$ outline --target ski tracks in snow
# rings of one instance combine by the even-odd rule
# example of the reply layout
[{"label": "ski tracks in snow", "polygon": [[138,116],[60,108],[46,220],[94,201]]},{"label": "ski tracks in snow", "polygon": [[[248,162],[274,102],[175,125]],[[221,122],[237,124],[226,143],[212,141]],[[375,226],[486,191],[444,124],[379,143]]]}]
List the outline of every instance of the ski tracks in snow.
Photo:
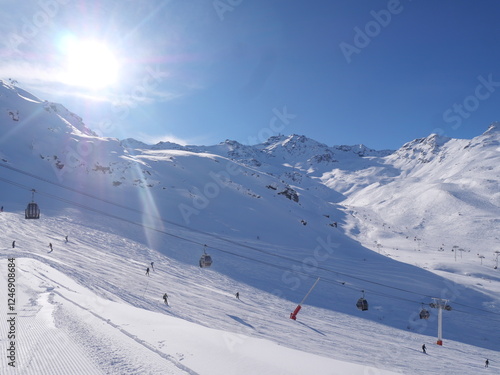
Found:
[{"label": "ski tracks in snow", "polygon": [[[122,375],[127,374],[193,374],[197,374],[174,358],[128,332],[97,313],[79,304],[69,296],[79,296],[76,291],[52,279],[45,274],[47,266],[30,259],[18,258],[18,287],[19,299],[18,308],[17,367],[14,369],[2,361],[1,374],[46,375],[59,375],[76,374],[89,375],[112,374]],[[6,317],[5,304],[2,304],[1,315]],[[5,259],[0,266],[5,267]]]},{"label": "ski tracks in snow", "polygon": [[[4,360],[0,361],[0,373],[5,374],[44,375],[64,375],[71,374],[94,375],[102,374],[98,367],[94,365],[85,351],[67,335],[56,327],[53,320],[53,293],[42,289],[34,291],[30,286],[31,276],[18,271],[16,307],[17,314],[16,319],[17,323],[16,332],[16,368],[10,367]],[[6,305],[2,302],[0,309],[1,316],[7,316]],[[7,340],[2,340],[2,353],[6,352]],[[1,265],[3,270],[6,266],[6,260],[2,258]],[[2,301],[4,301],[5,293],[2,287]],[[2,280],[5,281],[5,274],[2,272]]]},{"label": "ski tracks in snow", "polygon": [[[63,304],[56,314],[56,318],[62,328],[75,338],[90,353],[100,368],[104,370],[106,374],[182,374],[188,374],[197,375],[194,371],[183,365],[173,357],[156,349],[151,345],[126,331],[109,320],[89,310],[59,293],[59,296],[73,305]],[[123,340],[124,335],[130,340]]]}]

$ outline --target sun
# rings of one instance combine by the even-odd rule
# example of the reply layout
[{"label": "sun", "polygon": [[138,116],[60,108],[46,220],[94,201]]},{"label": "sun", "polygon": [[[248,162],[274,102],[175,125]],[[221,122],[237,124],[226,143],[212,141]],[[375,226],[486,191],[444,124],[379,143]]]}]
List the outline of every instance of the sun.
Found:
[{"label": "sun", "polygon": [[65,66],[63,76],[63,80],[66,84],[94,89],[101,89],[111,86],[117,82],[119,66],[118,62],[111,49],[103,42],[96,40],[78,40],[74,38],[69,38],[64,41]]}]

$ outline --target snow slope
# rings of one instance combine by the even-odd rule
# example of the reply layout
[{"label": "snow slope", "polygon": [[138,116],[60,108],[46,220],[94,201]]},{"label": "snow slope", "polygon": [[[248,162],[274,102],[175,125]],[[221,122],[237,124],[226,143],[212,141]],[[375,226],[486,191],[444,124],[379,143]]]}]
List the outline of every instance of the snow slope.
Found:
[{"label": "snow slope", "polygon": [[490,266],[495,257],[495,251],[499,250],[500,167],[498,160],[500,153],[500,124],[492,124],[485,133],[471,140],[444,139],[434,135],[409,143],[385,160],[402,171],[399,175],[382,183],[375,183],[354,193],[343,203],[380,223],[370,228],[363,225],[362,235],[359,239],[366,243],[378,240],[392,249],[399,244],[405,248],[410,249],[414,246],[409,242],[401,241],[408,236],[411,239],[418,238],[419,248],[435,254],[442,248],[448,255],[455,246],[479,261],[478,256],[483,255]]},{"label": "snow slope", "polygon": [[[500,327],[498,270],[493,268],[498,242],[499,193],[498,125],[472,140],[443,139],[434,135],[408,143],[395,152],[371,150],[364,146],[328,146],[298,135],[272,137],[263,145],[245,146],[230,140],[214,146],[182,146],[166,143],[151,146],[132,140],[121,141],[97,136],[76,116],[59,104],[43,102],[20,89],[3,83],[0,89],[0,168],[2,248],[2,269],[7,268],[6,258],[14,256],[18,265],[19,359],[18,373],[238,373],[331,374],[372,373],[448,373],[475,374],[487,356],[491,361],[490,372],[497,368],[494,359],[500,345],[494,334]],[[433,346],[437,329],[436,310],[428,321],[417,318],[422,305],[428,309],[433,297],[444,298],[454,309],[444,312],[444,347]],[[28,221],[21,215],[34,187],[42,213],[41,220]],[[288,317],[318,277],[322,278],[294,322]],[[196,265],[205,245],[215,260],[211,269],[201,269]],[[370,304],[369,311],[359,312],[354,304],[364,291]],[[164,292],[169,293],[171,306],[167,308],[160,299]],[[427,343],[429,355],[422,359],[421,344]],[[156,269],[146,276],[145,269],[153,261]],[[4,318],[0,329],[5,333],[8,327]],[[54,252],[48,253],[48,242],[54,244]],[[240,291],[241,301],[235,300],[234,292]],[[1,370],[12,371],[3,361]]]},{"label": "snow slope", "polygon": [[[2,248],[3,257],[0,266],[5,270],[8,257],[16,257],[18,329],[17,351],[18,365],[15,372],[2,361],[2,373],[35,374],[140,374],[217,374],[224,373],[247,374],[308,374],[393,374],[455,373],[474,374],[482,365],[482,357],[495,358],[496,352],[445,339],[444,347],[432,346],[433,338],[412,332],[390,328],[364,319],[356,314],[348,315],[305,305],[296,322],[286,317],[294,304],[211,270],[205,270],[173,260],[137,242],[87,226],[88,221],[101,227],[100,218],[85,214],[81,223],[64,217],[44,218],[35,223],[27,222],[18,214],[4,212],[0,217],[5,238],[16,238],[16,249]],[[149,260],[155,261],[149,278],[144,272]],[[161,297],[165,290],[169,295],[170,307],[163,304]],[[419,349],[422,343],[427,343],[429,355],[424,357]],[[47,241],[53,244],[54,252],[48,253]],[[128,226],[118,222],[109,222],[113,227]],[[241,301],[234,297],[234,290],[240,291]],[[64,233],[70,233],[68,244],[64,239]],[[1,300],[7,300],[4,287]],[[0,313],[5,316],[5,302]]]}]

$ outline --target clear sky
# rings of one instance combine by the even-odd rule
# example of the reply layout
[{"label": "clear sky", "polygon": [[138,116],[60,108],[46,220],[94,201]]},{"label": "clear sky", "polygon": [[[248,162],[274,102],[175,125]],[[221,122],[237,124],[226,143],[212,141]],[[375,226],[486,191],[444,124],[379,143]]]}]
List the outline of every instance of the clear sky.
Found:
[{"label": "clear sky", "polygon": [[500,120],[500,3],[495,0],[470,1],[460,0],[318,0],[313,2],[300,0],[90,0],[0,0],[0,78],[14,78],[20,86],[44,99],[61,103],[81,116],[86,124],[101,135],[123,139],[131,137],[150,143],[168,140],[184,144],[211,145],[231,138],[245,144],[260,143],[272,135],[293,133],[307,136],[330,145],[362,143],[376,149],[394,149],[411,140],[434,132],[454,138],[469,138],[483,133],[491,122]]}]

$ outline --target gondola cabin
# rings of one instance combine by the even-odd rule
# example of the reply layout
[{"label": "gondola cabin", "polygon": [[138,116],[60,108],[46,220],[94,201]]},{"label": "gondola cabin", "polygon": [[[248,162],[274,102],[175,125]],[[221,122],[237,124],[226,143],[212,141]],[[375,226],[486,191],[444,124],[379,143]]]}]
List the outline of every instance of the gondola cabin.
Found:
[{"label": "gondola cabin", "polygon": [[430,312],[428,310],[424,309],[423,308],[420,312],[419,317],[420,315],[420,319],[429,319],[430,315]]},{"label": "gondola cabin", "polygon": [[210,255],[206,253],[206,251],[205,250],[207,245],[204,245],[204,253],[201,257],[199,261],[199,266],[202,268],[210,267],[212,264],[212,259]]},{"label": "gondola cabin", "polygon": [[29,203],[25,211],[25,218],[28,219],[39,219],[40,217],[40,210],[37,204],[33,202]]},{"label": "gondola cabin", "polygon": [[363,298],[359,298],[356,304],[356,306],[359,310],[364,311],[368,310],[368,304],[367,300]]},{"label": "gondola cabin", "polygon": [[210,267],[212,264],[212,260],[211,256],[207,254],[203,254],[200,259],[199,264],[199,265],[201,268]]},{"label": "gondola cabin", "polygon": [[28,204],[26,209],[25,212],[25,219],[39,219],[40,217],[40,210],[38,206],[34,201],[34,195],[35,191],[36,190],[32,189],[32,202]]},{"label": "gondola cabin", "polygon": [[363,296],[357,300],[356,306],[359,310],[364,311],[368,310],[368,303],[366,299],[364,297],[364,290],[363,292]]}]

